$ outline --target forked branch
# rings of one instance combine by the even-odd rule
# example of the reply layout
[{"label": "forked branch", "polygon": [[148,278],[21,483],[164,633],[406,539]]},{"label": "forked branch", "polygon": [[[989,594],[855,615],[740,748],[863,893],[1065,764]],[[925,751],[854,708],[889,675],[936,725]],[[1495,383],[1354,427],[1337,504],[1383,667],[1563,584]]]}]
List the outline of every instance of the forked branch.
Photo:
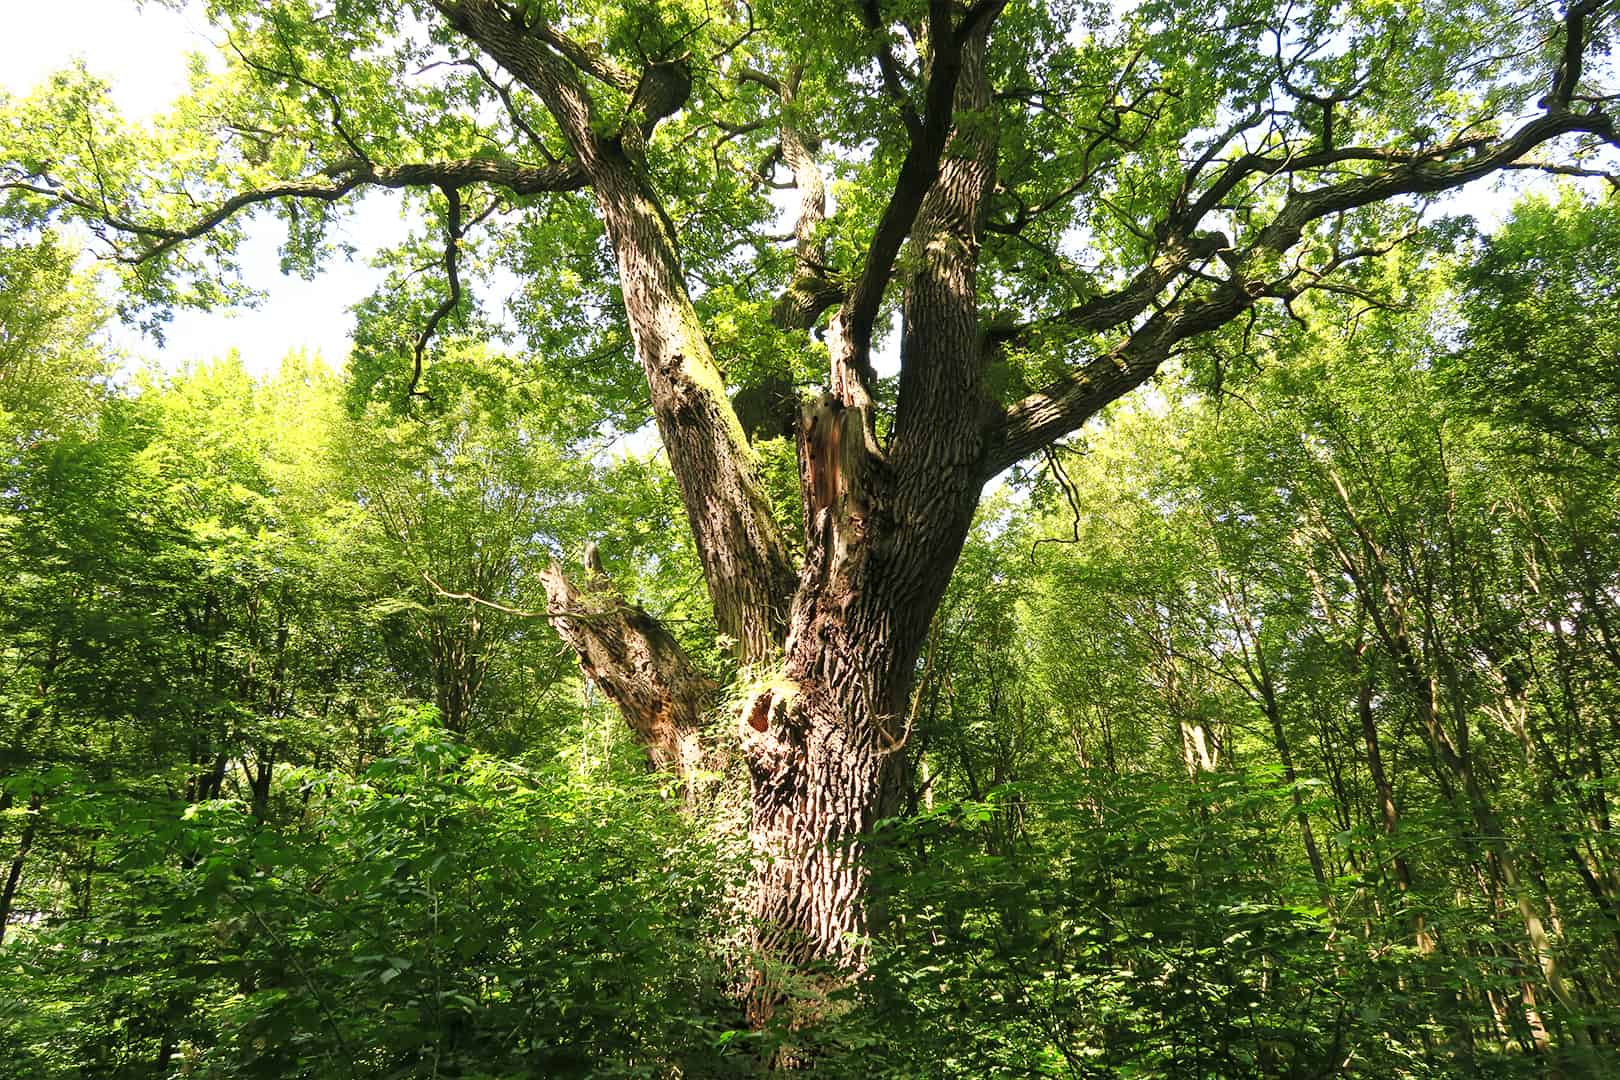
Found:
[{"label": "forked branch", "polygon": [[572,163],[536,167],[505,160],[480,158],[386,166],[353,159],[330,165],[322,174],[239,192],[190,222],[174,225],[117,213],[99,196],[92,198],[52,177],[28,173],[0,181],[0,189],[31,192],[68,207],[137,241],[134,250],[117,252],[122,262],[141,263],[162,255],[189,241],[206,235],[247,209],[283,200],[310,200],[333,203],[363,188],[437,187],[446,191],[481,183],[521,195],[578,190],[586,185],[585,174]]},{"label": "forked branch", "polygon": [[[863,386],[862,398],[870,399],[871,366],[870,353],[874,325],[899,252],[939,172],[941,158],[953,128],[957,82],[961,73],[963,49],[969,34],[984,31],[1005,5],[1005,1],[975,4],[961,23],[952,23],[950,2],[932,0],[929,6],[931,51],[922,117],[908,116],[907,127],[910,138],[892,193],[875,227],[859,274],[837,317],[842,332],[841,351],[844,355],[834,357],[835,370],[842,364]],[[869,27],[878,10],[874,3],[867,8]],[[847,403],[860,406],[867,402],[855,398]]]},{"label": "forked branch", "polygon": [[1300,268],[1280,274],[1267,268],[1297,244],[1310,224],[1330,216],[1403,196],[1432,195],[1513,166],[1536,148],[1567,134],[1588,133],[1612,142],[1615,138],[1614,119],[1602,111],[1549,110],[1499,140],[1471,139],[1450,144],[1450,157],[1391,155],[1386,169],[1290,194],[1270,222],[1241,250],[1226,248],[1224,236],[1174,244],[1123,289],[991,340],[992,349],[1048,331],[1102,331],[1130,322],[1156,304],[1167,286],[1218,254],[1229,276],[1209,278],[1215,285],[1203,294],[1160,306],[1113,348],[1092,358],[1070,374],[1010,407],[993,431],[984,466],[986,478],[1077,428],[1103,407],[1150,378],[1180,342],[1223,325],[1265,298],[1291,299],[1305,288],[1323,288],[1327,269],[1320,268],[1303,287],[1295,281]]}]

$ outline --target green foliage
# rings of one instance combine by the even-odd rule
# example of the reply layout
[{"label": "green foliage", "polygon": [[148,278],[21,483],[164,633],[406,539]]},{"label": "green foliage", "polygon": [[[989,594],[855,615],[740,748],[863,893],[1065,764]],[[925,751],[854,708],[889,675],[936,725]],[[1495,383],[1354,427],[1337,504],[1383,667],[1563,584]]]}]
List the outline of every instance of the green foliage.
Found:
[{"label": "green foliage", "polygon": [[1612,201],[1591,203],[1572,191],[1555,200],[1535,199],[1522,204],[1508,223],[1482,244],[1478,258],[1461,273],[1462,301],[1469,328],[1466,346],[1444,370],[1455,384],[1458,402],[1485,416],[1532,453],[1543,453],[1551,466],[1567,458],[1559,443],[1612,468],[1615,432],[1620,429],[1620,277],[1612,255],[1620,246],[1620,205]]},{"label": "green foliage", "polygon": [[311,768],[290,773],[280,793],[287,812],[263,827],[232,800],[131,803],[81,775],[64,784],[52,811],[58,825],[103,831],[100,862],[112,890],[89,917],[40,928],[6,951],[0,1046],[21,1076],[381,1077],[406,1075],[579,1076],[716,1075],[714,1041],[736,1018],[717,946],[726,932],[709,898],[732,872],[730,857],[709,838],[670,815],[654,787],[622,776],[582,775],[558,764],[532,769],[473,753],[421,713],[402,713],[380,732],[380,753],[355,775]]},{"label": "green foliage", "polygon": [[[39,249],[41,274],[18,285],[17,308],[42,314],[15,371],[79,404],[10,448],[0,480],[0,827],[8,930],[0,973],[0,1055],[25,1076],[622,1075],[730,1075],[720,1038],[735,1025],[740,906],[726,899],[741,873],[734,842],[672,812],[667,793],[599,706],[581,707],[573,663],[538,622],[440,595],[427,578],[508,607],[544,607],[537,571],[594,534],[613,533],[602,553],[630,593],[692,616],[699,635],[710,617],[692,596],[693,554],[668,542],[675,503],[666,474],[635,458],[583,461],[570,437],[591,413],[560,387],[516,384],[473,351],[440,368],[429,407],[405,417],[379,405],[347,410],[361,395],[303,356],[257,381],[233,358],[170,375],[138,374],[129,393],[104,394],[83,318],[46,319],[27,291],[68,282]],[[439,728],[436,710],[414,702],[455,701],[461,733]]]},{"label": "green foliage", "polygon": [[1607,824],[1619,747],[1607,725],[1620,689],[1614,651],[1620,521],[1602,421],[1609,275],[1619,252],[1607,227],[1610,204],[1528,204],[1462,275],[1468,324],[1456,323],[1445,268],[1408,259],[1375,273],[1402,275],[1410,306],[1380,313],[1352,299],[1313,304],[1310,332],[1271,335],[1221,399],[1166,386],[1158,400],[1119,411],[1030,480],[1029,503],[992,502],[971,539],[925,655],[912,742],[924,788],[912,813],[887,825],[875,846],[886,932],[840,1023],[823,1029],[828,1076],[1537,1076],[1552,1068],[1597,1077],[1616,1022],[1614,860],[1620,855]]},{"label": "green foliage", "polygon": [[39,440],[91,425],[103,392],[107,362],[95,339],[108,313],[94,292],[91,282],[74,270],[74,251],[48,236],[33,243],[0,247],[0,442],[0,454],[10,455]]},{"label": "green foliage", "polygon": [[[891,859],[885,902],[897,929],[874,966],[867,1005],[857,1022],[872,1026],[848,1070],[854,1076],[869,1057],[883,1062],[863,1075],[1000,1076],[1194,1076],[1321,1075],[1333,1072],[1346,1055],[1378,1054],[1364,1063],[1369,1075],[1396,1074],[1377,1046],[1385,1011],[1400,1007],[1387,990],[1399,973],[1412,973],[1410,954],[1380,951],[1355,937],[1337,938],[1327,907],[1305,899],[1274,859],[1275,836],[1289,816],[1290,792],[1274,771],[1214,775],[1194,785],[1150,775],[1073,772],[1061,784],[1005,785],[981,802],[946,802],[896,827],[882,849]],[[921,1032],[938,1050],[923,1073]]]},{"label": "green foliage", "polygon": [[[1270,328],[1215,398],[1169,385],[987,502],[924,652],[905,750],[917,776],[908,806],[870,842],[878,920],[867,972],[818,1008],[814,1028],[742,1031],[742,834],[676,811],[599,699],[579,696],[571,661],[534,620],[447,595],[464,592],[517,611],[542,606],[538,570],[595,538],[615,583],[657,611],[712,670],[726,670],[666,470],[600,442],[599,410],[563,383],[524,379],[464,341],[447,350],[427,399],[407,413],[297,357],[261,381],[230,359],[107,394],[86,342],[96,310],[81,296],[39,327],[31,379],[76,403],[59,422],[26,427],[4,461],[0,831],[18,875],[0,967],[0,1053],[27,1076],[725,1076],[746,1073],[783,1042],[827,1076],[1474,1076],[1591,1075],[1615,1024],[1614,785],[1620,530],[1604,400],[1612,208],[1574,201],[1528,205],[1457,279],[1467,324],[1454,321],[1447,264],[1409,258],[1366,275],[1400,282],[1407,308],[1372,312],[1348,295],[1302,305],[1310,332]],[[759,445],[786,507],[794,478],[784,442]],[[67,282],[67,263],[38,248],[36,282]],[[1578,375],[1593,391],[1571,412],[1563,379]]]},{"label": "green foliage", "polygon": [[[201,7],[223,49],[166,118],[133,125],[82,67],[0,107],[0,613],[0,1060],[24,1077],[736,1076],[781,1042],[828,1076],[1600,1076],[1620,1036],[1620,845],[1611,823],[1620,765],[1620,496],[1613,449],[1620,412],[1620,209],[1573,193],[1529,203],[1490,238],[1444,223],[1423,234],[1468,256],[1371,258],[1318,291],[1183,347],[1186,377],[1015,477],[985,508],[923,653],[903,748],[916,783],[869,845],[876,885],[871,965],[795,1030],[742,1031],[742,824],[680,811],[540,619],[546,564],[572,569],[592,541],[616,587],[660,617],[708,672],[733,676],[667,469],[645,446],[647,394],[593,197],[467,187],[457,251],[463,289],[412,372],[424,325],[446,299],[447,194],[430,184],[407,192],[384,287],[357,307],[354,356],[341,379],[299,356],[259,381],[233,359],[111,388],[100,304],[59,224],[115,260],[120,314],[158,329],[174,308],[244,300],[237,253],[254,212],[283,228],[282,269],[308,278],[345,249],[333,233],[349,206],[329,186],[361,165],[547,162],[564,143],[547,110],[488,72],[424,2],[210,0]],[[1503,2],[1012,2],[990,47],[1001,151],[976,280],[991,327],[1087,303],[1165,255],[1164,213],[1185,204],[1188,167],[1236,122],[1231,149],[1279,164],[1234,176],[1202,223],[1242,250],[1287,196],[1494,130],[1547,94],[1556,15]],[[830,153],[825,275],[845,285],[858,273],[905,156],[907,87],[885,88],[875,48],[922,72],[934,56],[922,0],[869,5],[522,1],[513,12],[557,21],[626,73],[678,62],[691,94],[637,157],[678,241],[681,270],[733,401],[767,398],[754,449],[777,521],[800,520],[796,450],[768,423],[776,407],[824,378],[825,346],[768,318],[792,257],[772,192],[784,119]],[[1009,402],[1112,346],[1056,322],[995,361],[990,396]],[[1351,208],[1302,238],[1293,278],[1417,225],[1417,202]],[[634,141],[641,101],[620,80],[592,77],[600,135]],[[317,197],[260,200],[184,245],[165,240],[234,194],[316,184]],[[1215,296],[1220,254],[1170,304]],[[1305,177],[1280,163],[1359,144]],[[1589,13],[1595,51],[1614,32],[1611,4]]]}]

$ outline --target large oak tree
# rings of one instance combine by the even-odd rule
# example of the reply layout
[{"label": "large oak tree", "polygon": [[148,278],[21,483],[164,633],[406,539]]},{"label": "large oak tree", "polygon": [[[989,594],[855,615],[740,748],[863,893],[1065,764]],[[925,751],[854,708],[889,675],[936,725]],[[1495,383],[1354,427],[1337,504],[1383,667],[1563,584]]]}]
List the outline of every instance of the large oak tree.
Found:
[{"label": "large oak tree", "polygon": [[[347,203],[371,188],[410,189],[427,230],[396,250],[396,277],[361,313],[355,368],[403,399],[431,393],[435,336],[501,332],[619,404],[627,423],[648,403],[684,502],[719,627],[749,676],[735,724],[751,771],[759,946],[778,962],[859,964],[867,926],[857,837],[900,804],[918,655],[987,481],[1068,435],[1181,353],[1240,349],[1244,332],[1310,289],[1355,290],[1354,267],[1411,231],[1431,197],[1507,169],[1592,174],[1618,144],[1604,61],[1617,10],[1612,0],[1577,0],[1561,10],[1507,0],[1199,0],[1122,5],[1030,0],[576,0],[207,0],[222,52],[171,117],[149,129],[121,127],[94,80],[71,72],[8,112],[0,164],[8,218],[30,227],[49,215],[83,221],[127,274],[131,315],[229,298],[233,255],[249,215],[276,212],[288,224],[287,267],[313,272]],[[687,768],[717,685],[651,617],[618,599],[596,565],[574,582],[558,568],[549,582],[551,620],[662,764]],[[795,416],[801,515],[781,521],[737,405],[803,398]],[[504,306],[463,278],[494,283],[519,281]],[[899,356],[896,376],[879,377],[884,342]],[[642,378],[636,391],[622,377],[632,355]]]}]

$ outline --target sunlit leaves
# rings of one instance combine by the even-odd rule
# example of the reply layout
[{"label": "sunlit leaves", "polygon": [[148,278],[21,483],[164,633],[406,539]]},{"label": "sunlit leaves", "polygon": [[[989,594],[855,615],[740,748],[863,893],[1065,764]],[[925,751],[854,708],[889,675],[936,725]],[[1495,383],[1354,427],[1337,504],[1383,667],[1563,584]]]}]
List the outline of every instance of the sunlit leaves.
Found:
[{"label": "sunlit leaves", "polygon": [[[1503,229],[1484,244],[1478,261],[1463,273],[1463,304],[1470,323],[1464,348],[1445,370],[1468,406],[1534,443],[1539,437],[1564,444],[1592,460],[1612,462],[1620,421],[1620,282],[1613,255],[1620,246],[1620,209],[1613,200],[1592,204],[1571,191],[1555,201],[1535,200],[1523,205]],[[1548,456],[1549,466],[1564,455]]]}]

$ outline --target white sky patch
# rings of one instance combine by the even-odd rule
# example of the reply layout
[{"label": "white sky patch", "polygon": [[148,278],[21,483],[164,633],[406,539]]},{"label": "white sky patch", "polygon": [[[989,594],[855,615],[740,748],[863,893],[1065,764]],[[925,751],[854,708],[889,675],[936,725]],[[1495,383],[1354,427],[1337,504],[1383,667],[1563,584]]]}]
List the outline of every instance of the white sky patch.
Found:
[{"label": "white sky patch", "polygon": [[145,119],[164,110],[187,89],[186,53],[212,50],[200,24],[186,15],[154,6],[137,7],[131,0],[0,0],[0,22],[7,30],[0,38],[0,86],[13,95],[23,95],[54,72],[81,58],[92,73],[111,81],[119,107],[131,118]]},{"label": "white sky patch", "polygon": [[[165,331],[164,347],[127,328],[114,333],[114,342],[134,358],[152,359],[165,369],[211,359],[236,349],[250,372],[273,373],[288,352],[302,349],[319,355],[331,366],[340,367],[348,355],[353,318],[348,309],[375,289],[384,276],[368,264],[376,250],[405,236],[397,198],[371,196],[360,202],[338,237],[358,249],[353,261],[334,259],[313,283],[280,274],[278,248],[284,234],[281,224],[268,217],[252,223],[241,255],[245,283],[267,295],[257,308],[208,312],[180,311]],[[0,0],[0,89],[17,97],[28,93],[55,72],[81,59],[91,73],[109,82],[115,102],[128,119],[142,123],[163,112],[188,88],[187,54],[213,52],[216,35],[197,14],[123,0]]]},{"label": "white sky patch", "polygon": [[348,356],[353,319],[349,309],[374,291],[385,275],[368,264],[376,249],[405,235],[399,192],[374,192],[355,204],[353,216],[334,227],[332,238],[358,248],[352,261],[335,256],[312,281],[280,274],[278,249],[284,237],[284,227],[274,219],[257,220],[250,227],[240,255],[247,285],[265,291],[265,300],[251,308],[177,312],[173,322],[165,328],[162,350],[133,330],[121,330],[114,339],[132,354],[155,357],[165,368],[208,360],[236,350],[250,373],[273,373],[290,350],[302,349],[318,355],[332,368],[339,369]]}]

